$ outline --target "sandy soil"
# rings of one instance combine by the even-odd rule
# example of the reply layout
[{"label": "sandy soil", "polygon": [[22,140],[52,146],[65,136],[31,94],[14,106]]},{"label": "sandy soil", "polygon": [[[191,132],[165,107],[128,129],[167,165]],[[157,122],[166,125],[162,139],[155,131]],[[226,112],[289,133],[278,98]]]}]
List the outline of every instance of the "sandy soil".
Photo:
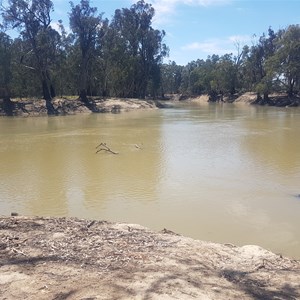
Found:
[{"label": "sandy soil", "polygon": [[[97,112],[108,113],[117,113],[125,111],[135,110],[142,109],[156,109],[157,107],[155,101],[148,101],[136,99],[130,99],[108,98],[104,99],[100,98],[93,98],[92,100],[95,108]],[[29,99],[25,100],[16,99],[12,99],[14,104],[13,115],[16,116],[22,116],[26,117],[35,116],[47,116],[46,102],[42,99]],[[70,115],[84,113],[91,113],[92,111],[88,108],[77,98],[58,98],[53,99],[53,106],[56,111],[57,115]],[[2,100],[0,98],[0,117],[5,115],[3,108]]]},{"label": "sandy soil", "polygon": [[70,218],[60,218],[0,217],[0,299],[83,299],[87,300],[98,299],[294,299],[300,299],[300,262],[276,255],[257,246],[236,247],[229,244],[224,245],[194,240],[177,235],[165,229],[160,232],[154,232],[137,225],[112,223],[101,221],[82,220]]},{"label": "sandy soil", "polygon": [[240,104],[241,103],[251,104],[252,103],[257,99],[257,93],[249,92],[247,92],[243,94],[236,99],[234,103]]},{"label": "sandy soil", "polygon": [[[166,95],[166,100],[146,100],[148,101],[136,99],[105,98],[94,97],[90,99],[90,104],[89,108],[85,105],[77,98],[72,97],[64,98],[55,98],[53,101],[53,106],[58,116],[59,115],[70,115],[82,113],[100,112],[103,113],[116,113],[133,110],[140,110],[172,107],[174,103],[179,102],[186,102],[184,101],[200,104],[206,104],[210,101],[208,95],[195,96],[191,97],[179,94],[173,94],[171,95]],[[300,106],[300,96],[289,97],[285,94],[270,94],[268,100],[257,100],[257,94],[252,92],[247,92],[241,95],[223,96],[223,102],[238,104],[252,104],[283,107],[293,107]],[[44,99],[28,99],[24,100],[16,99],[12,99],[14,106],[12,116],[23,116],[27,117],[32,116],[47,116],[47,111]],[[4,108],[3,99],[0,99],[0,116],[5,116],[6,114]]]},{"label": "sandy soil", "polygon": [[205,104],[206,102],[206,105],[209,101],[209,96],[207,95],[203,95],[199,96],[195,98],[192,99],[191,102],[201,104]]},{"label": "sandy soil", "polygon": [[155,104],[155,102],[135,99],[124,99],[114,98],[110,98],[103,101],[96,101],[97,109],[98,107],[101,112],[110,112],[114,113],[122,111],[126,111],[142,109],[153,109],[157,108]]},{"label": "sandy soil", "polygon": [[269,98],[268,100],[262,99],[258,100],[257,98],[257,94],[252,92],[246,92],[234,100],[234,103],[237,104],[241,103],[261,105],[265,106],[286,107],[296,107],[300,106],[300,99],[299,95],[295,95],[291,97],[284,93],[273,93],[269,94]]},{"label": "sandy soil", "polygon": [[[236,95],[226,95],[223,97],[223,101],[221,101],[221,95],[218,96],[215,102],[219,102],[239,104],[253,104],[266,106],[287,107],[296,107],[300,106],[300,98],[297,94],[290,98],[287,94],[281,93],[274,93],[270,94],[268,100],[263,99],[257,100],[257,93],[251,92],[247,92],[240,95],[234,94]],[[201,95],[203,96],[194,97],[187,99],[193,103],[203,104],[210,101],[208,95]]]}]

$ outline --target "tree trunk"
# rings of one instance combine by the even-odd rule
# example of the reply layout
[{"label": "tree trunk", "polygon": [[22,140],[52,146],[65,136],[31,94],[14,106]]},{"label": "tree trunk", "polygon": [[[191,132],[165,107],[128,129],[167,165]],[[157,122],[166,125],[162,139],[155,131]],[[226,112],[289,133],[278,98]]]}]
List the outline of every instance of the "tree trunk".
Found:
[{"label": "tree trunk", "polygon": [[56,113],[56,111],[54,107],[53,108],[51,93],[49,85],[46,77],[45,74],[42,74],[42,82],[43,96],[46,102],[46,106],[48,115],[55,115]]},{"label": "tree trunk", "polygon": [[87,92],[85,88],[81,89],[79,94],[80,100],[86,104],[88,103]]},{"label": "tree trunk", "polygon": [[259,92],[257,92],[257,96],[256,101],[261,101],[262,99],[262,98]]},{"label": "tree trunk", "polygon": [[50,86],[50,90],[51,98],[57,97],[56,96],[56,94],[54,86],[51,84]]},{"label": "tree trunk", "polygon": [[143,100],[146,98],[146,88],[144,83],[143,83],[141,88],[139,98]]},{"label": "tree trunk", "polygon": [[263,99],[266,101],[270,100],[269,99],[269,95],[266,91],[263,95]]},{"label": "tree trunk", "polygon": [[295,83],[293,79],[289,79],[288,93],[288,97],[292,97],[294,93],[294,83]]},{"label": "tree trunk", "polygon": [[88,106],[89,104],[89,102],[87,96],[87,63],[86,59],[83,59],[82,65],[81,68],[80,80],[79,85],[80,89],[79,94],[80,99],[84,104]]},{"label": "tree trunk", "polygon": [[3,107],[4,111],[7,116],[13,116],[14,104],[11,100],[9,96],[5,96],[3,99]]},{"label": "tree trunk", "polygon": [[13,116],[13,112],[15,104],[11,101],[10,96],[10,91],[8,87],[6,85],[5,87],[0,89],[0,98],[2,95],[3,99],[3,109],[6,115],[9,116]]},{"label": "tree trunk", "polygon": [[80,100],[84,103],[85,106],[93,112],[99,112],[98,108],[96,107],[95,103],[92,99],[88,99],[87,94],[87,75],[86,68],[82,67],[82,72],[80,78],[80,89],[79,96]]}]

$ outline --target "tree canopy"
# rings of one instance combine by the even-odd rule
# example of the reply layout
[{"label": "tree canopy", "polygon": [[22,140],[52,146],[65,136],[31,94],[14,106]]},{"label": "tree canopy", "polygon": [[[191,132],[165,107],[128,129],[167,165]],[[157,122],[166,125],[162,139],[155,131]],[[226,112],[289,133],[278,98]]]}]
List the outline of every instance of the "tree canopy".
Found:
[{"label": "tree canopy", "polygon": [[[273,92],[283,92],[291,96],[300,92],[300,25],[291,25],[284,29],[274,32],[271,27],[268,30],[267,34],[263,33],[256,43],[250,46],[245,45],[240,53],[236,56],[230,53],[222,56],[214,55],[208,56],[206,60],[199,59],[191,62],[184,66],[177,66],[175,62],[171,62],[162,66],[163,74],[168,70],[168,76],[163,76],[163,80],[162,87],[165,93],[170,93],[174,92],[174,88],[170,83],[175,81],[175,76],[180,79],[180,83],[176,83],[176,91],[183,94],[192,95],[209,94],[212,101],[222,99],[223,95],[231,95],[238,93],[249,91],[256,92],[259,98],[263,97],[266,102],[268,99],[268,95]],[[176,74],[175,69],[180,70],[180,75]]]},{"label": "tree canopy", "polygon": [[[230,53],[221,56],[213,54],[205,59],[199,59],[182,66],[173,61],[165,64],[164,60],[168,55],[169,50],[164,42],[165,31],[153,28],[152,21],[155,14],[154,8],[143,0],[137,2],[128,8],[117,9],[110,21],[104,18],[104,13],[99,13],[96,7],[92,7],[89,0],[80,0],[78,4],[70,2],[69,20],[70,32],[66,31],[61,20],[57,31],[51,26],[51,14],[54,8],[52,0],[8,0],[6,7],[1,7],[2,22],[0,28],[0,97],[7,99],[11,97],[45,97],[49,114],[55,114],[51,100],[57,95],[77,95],[86,105],[90,105],[89,96],[108,96],[146,98],[163,97],[167,94],[178,93],[189,95],[209,94],[212,100],[220,100],[225,96],[247,91],[256,92],[258,96],[267,101],[271,92],[286,92],[290,96],[300,92],[300,25],[291,25],[275,32],[271,27],[259,37],[256,43],[245,45],[237,55]],[[4,31],[9,28],[18,30],[18,37],[12,38]]]},{"label": "tree canopy", "polygon": [[[0,50],[0,68],[6,70],[5,76],[10,79],[1,80],[1,88],[6,89],[11,97],[20,97],[43,96],[46,101],[49,115],[55,112],[51,103],[58,90],[60,94],[77,95],[87,105],[91,105],[87,96],[95,95],[145,98],[147,94],[155,97],[159,90],[161,81],[160,68],[163,58],[167,56],[168,50],[163,41],[165,33],[152,27],[152,22],[155,12],[152,6],[141,0],[129,7],[116,10],[111,22],[103,18],[103,13],[98,13],[96,7],[92,7],[89,0],[81,0],[77,5],[70,1],[69,23],[71,32],[67,33],[60,20],[58,32],[51,25],[51,13],[54,7],[51,0],[9,0],[7,6],[1,8],[1,14],[3,21],[0,28],[3,32],[1,38],[7,37],[4,32],[5,28],[18,29],[19,37],[10,40],[11,54],[9,61],[5,59],[8,54]],[[4,62],[12,61],[9,67]]]},{"label": "tree canopy", "polygon": [[78,47],[79,53],[79,68],[77,71],[79,75],[78,88],[79,86],[79,96],[84,102],[88,103],[87,94],[88,84],[87,86],[88,78],[88,74],[90,69],[90,64],[92,60],[97,54],[97,47],[101,42],[101,36],[102,38],[104,28],[107,22],[102,20],[102,14],[97,15],[97,8],[91,7],[88,0],[81,0],[79,5],[74,5],[73,2],[70,2],[71,7],[71,11],[69,15],[70,19],[70,27],[74,36],[75,40],[75,47]]}]

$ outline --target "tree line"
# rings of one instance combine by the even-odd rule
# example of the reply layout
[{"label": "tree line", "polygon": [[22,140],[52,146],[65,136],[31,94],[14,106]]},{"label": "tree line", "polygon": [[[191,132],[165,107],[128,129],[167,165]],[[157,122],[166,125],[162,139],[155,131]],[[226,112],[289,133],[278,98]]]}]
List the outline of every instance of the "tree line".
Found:
[{"label": "tree line", "polygon": [[211,101],[220,100],[225,95],[231,95],[248,91],[257,92],[257,98],[267,102],[269,98],[270,93],[277,92],[285,92],[290,97],[300,92],[300,25],[290,25],[285,29],[281,29],[276,32],[270,27],[267,33],[259,37],[257,42],[253,42],[251,46],[246,45],[241,49],[237,42],[237,55],[230,54],[226,54],[222,56],[214,55],[210,56],[205,60],[200,59],[191,62],[184,66],[179,66],[175,62],[171,62],[162,66],[162,88],[165,93],[180,93],[188,95],[192,95],[209,94]]},{"label": "tree line", "polygon": [[[52,25],[51,13],[55,10],[51,0],[9,0],[6,7],[1,6],[1,13],[2,19],[0,35],[0,97],[5,98],[8,105],[11,97],[25,97],[42,96],[46,100],[47,110],[50,115],[55,113],[51,100],[58,95],[79,95],[80,99],[93,110],[93,104],[89,97],[93,95],[144,98],[149,94],[153,97],[157,97],[161,80],[160,75],[160,68],[163,58],[167,56],[168,49],[163,40],[165,35],[164,31],[157,30],[152,27],[152,21],[154,14],[154,8],[142,0],[128,8],[117,9],[111,21],[103,17],[103,13],[98,13],[97,8],[91,6],[89,0],[81,0],[79,4],[70,3],[69,21],[70,32],[66,31],[62,21],[59,21],[59,30],[55,30]],[[19,36],[13,39],[4,32],[8,28],[18,30]]]},{"label": "tree line", "polygon": [[[139,1],[128,8],[117,9],[111,20],[104,18],[104,13],[99,13],[96,7],[91,6],[89,0],[81,0],[77,5],[70,1],[69,22],[70,31],[66,31],[63,22],[59,20],[58,29],[53,28],[51,14],[54,9],[52,0],[8,0],[8,5],[1,7],[0,40],[0,98],[4,98],[4,105],[8,113],[12,108],[11,98],[44,97],[49,114],[56,114],[51,101],[55,96],[77,95],[90,109],[94,110],[93,102],[89,96],[144,98],[148,96],[154,98],[163,97],[167,94],[180,93],[188,96],[192,95],[209,94],[212,101],[221,98],[225,95],[233,95],[240,92],[251,91],[257,92],[258,97],[267,101],[269,93],[277,91],[285,91],[290,96],[300,91],[300,25],[293,25],[275,32],[271,28],[250,46],[245,46],[241,49],[237,43],[238,54],[212,55],[205,60],[201,59],[189,63],[185,66],[177,65],[176,62],[162,63],[169,50],[164,41],[165,31],[152,28],[152,21],[155,13],[154,8],[143,0]],[[9,28],[18,31],[18,36],[13,38],[6,33]]]}]

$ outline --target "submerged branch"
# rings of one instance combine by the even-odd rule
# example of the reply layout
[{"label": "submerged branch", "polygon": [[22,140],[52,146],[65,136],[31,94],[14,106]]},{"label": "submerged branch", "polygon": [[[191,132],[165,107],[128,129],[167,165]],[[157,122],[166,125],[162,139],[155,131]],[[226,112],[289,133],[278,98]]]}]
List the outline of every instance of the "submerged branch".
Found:
[{"label": "submerged branch", "polygon": [[107,143],[100,143],[97,147],[96,145],[96,149],[98,149],[96,152],[96,154],[101,151],[105,151],[116,155],[120,153],[116,152],[115,152],[110,149],[106,144]]}]

